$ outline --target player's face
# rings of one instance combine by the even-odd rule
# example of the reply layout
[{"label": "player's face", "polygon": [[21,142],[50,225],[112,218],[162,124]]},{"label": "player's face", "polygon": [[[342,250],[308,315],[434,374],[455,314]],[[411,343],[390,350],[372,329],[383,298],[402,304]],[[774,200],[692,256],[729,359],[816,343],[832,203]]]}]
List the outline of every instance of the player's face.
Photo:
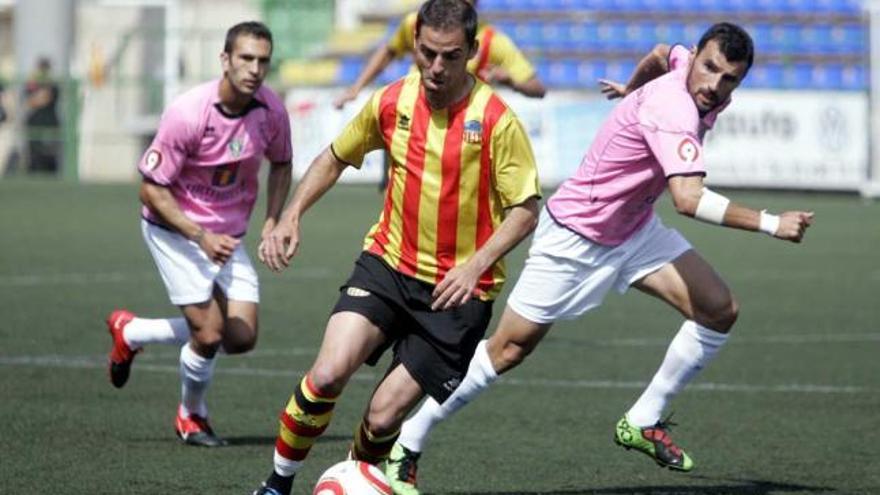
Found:
[{"label": "player's face", "polygon": [[269,71],[272,51],[272,45],[268,40],[248,35],[242,35],[237,37],[233,45],[232,53],[221,53],[221,59],[225,76],[237,92],[247,95],[252,95],[258,90]]},{"label": "player's face", "polygon": [[454,95],[468,82],[467,62],[476,53],[476,49],[468,46],[463,28],[456,28],[443,30],[422,25],[416,40],[415,61],[421,72],[423,85],[428,93],[434,93],[438,95]]},{"label": "player's face", "polygon": [[715,40],[711,40],[694,57],[687,80],[688,90],[700,112],[705,113],[710,111],[727,100],[731,94],[738,86],[747,72],[747,65],[745,61],[733,62],[728,61]]}]

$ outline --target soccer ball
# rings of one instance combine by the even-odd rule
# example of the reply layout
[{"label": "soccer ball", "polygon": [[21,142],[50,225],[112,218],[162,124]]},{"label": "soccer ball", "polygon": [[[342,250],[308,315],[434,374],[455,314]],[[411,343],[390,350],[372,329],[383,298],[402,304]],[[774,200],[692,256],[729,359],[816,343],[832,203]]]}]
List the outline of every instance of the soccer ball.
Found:
[{"label": "soccer ball", "polygon": [[313,495],[393,495],[389,482],[380,469],[373,465],[361,461],[347,460],[334,465],[324,472],[319,479],[313,491]]}]

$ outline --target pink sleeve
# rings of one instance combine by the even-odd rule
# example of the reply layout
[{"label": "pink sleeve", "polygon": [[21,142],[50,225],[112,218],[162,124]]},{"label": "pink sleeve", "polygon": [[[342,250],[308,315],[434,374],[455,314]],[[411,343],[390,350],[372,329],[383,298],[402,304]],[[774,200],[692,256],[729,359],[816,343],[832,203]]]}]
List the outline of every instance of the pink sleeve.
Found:
[{"label": "pink sleeve", "polygon": [[269,144],[265,153],[266,158],[271,162],[276,163],[286,163],[292,161],[292,151],[291,136],[290,119],[286,110],[283,107],[279,109],[273,109],[270,115],[273,129],[273,133]]},{"label": "pink sleeve", "polygon": [[668,56],[668,60],[669,70],[672,71],[677,70],[683,67],[686,67],[689,62],[691,54],[689,50],[683,45],[677,44],[673,45]]},{"label": "pink sleeve", "polygon": [[699,117],[695,109],[688,111],[685,102],[676,102],[674,97],[670,99],[656,98],[651,102],[642,106],[639,119],[645,140],[656,159],[662,168],[665,176],[699,174],[705,175],[702,144],[698,136]]},{"label": "pink sleeve", "polygon": [[194,124],[185,117],[183,111],[179,110],[177,106],[173,105],[166,110],[161,119],[158,131],[150,146],[144,154],[139,163],[138,169],[146,179],[161,185],[169,185],[176,179],[185,163],[191,147],[190,143],[194,134]]}]

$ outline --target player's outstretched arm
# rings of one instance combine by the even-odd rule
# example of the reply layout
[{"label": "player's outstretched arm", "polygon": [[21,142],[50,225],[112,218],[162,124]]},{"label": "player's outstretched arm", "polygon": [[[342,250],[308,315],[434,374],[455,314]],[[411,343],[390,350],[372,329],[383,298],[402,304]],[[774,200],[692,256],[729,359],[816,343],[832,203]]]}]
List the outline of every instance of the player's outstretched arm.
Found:
[{"label": "player's outstretched arm", "polygon": [[158,215],[166,224],[197,244],[214,263],[221,265],[227,261],[241,240],[228,235],[213,233],[203,228],[184,214],[176,200],[167,187],[145,180],[142,182],[139,195],[143,204]]},{"label": "player's outstretched arm", "polygon": [[375,50],[354,83],[333,101],[333,104],[336,109],[342,109],[347,103],[356,99],[361,90],[368,85],[394,60],[395,56],[394,52],[386,46],[382,45]]},{"label": "player's outstretched arm", "polygon": [[668,185],[676,210],[681,214],[706,222],[744,230],[763,232],[776,238],[797,243],[801,242],[807,228],[811,226],[814,218],[814,213],[805,211],[788,211],[777,216],[734,203],[724,196],[705,187],[702,176],[674,176],[669,178]]},{"label": "player's outstretched arm", "polygon": [[624,97],[650,81],[665,74],[669,71],[669,64],[668,59],[671,47],[665,44],[657,44],[652,50],[639,61],[629,81],[625,85],[621,83],[605,79],[600,79],[599,83],[601,91],[608,99],[615,99]]},{"label": "player's outstretched arm", "polygon": [[335,184],[342,172],[349,165],[337,159],[329,146],[315,158],[296,188],[290,203],[284,211],[278,223],[264,238],[260,252],[260,259],[267,267],[276,272],[282,270],[289,265],[291,259],[295,256],[300,241],[299,228],[301,216]]},{"label": "player's outstretched arm", "polygon": [[508,209],[505,218],[493,234],[482,247],[480,247],[468,261],[451,269],[436,287],[433,293],[434,300],[432,304],[432,310],[443,310],[462,305],[472,297],[480,276],[484,272],[532,232],[537,225],[539,208],[537,198],[533,197],[520,204]]}]

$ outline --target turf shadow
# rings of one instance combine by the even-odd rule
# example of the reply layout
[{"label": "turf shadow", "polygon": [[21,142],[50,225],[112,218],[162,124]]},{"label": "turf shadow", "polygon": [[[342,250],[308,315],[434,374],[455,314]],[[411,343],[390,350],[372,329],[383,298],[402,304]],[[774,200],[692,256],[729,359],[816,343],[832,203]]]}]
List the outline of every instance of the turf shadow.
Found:
[{"label": "turf shadow", "polygon": [[[238,437],[224,437],[227,443],[227,447],[254,446],[267,445],[274,445],[276,440],[276,436],[240,436]],[[327,443],[342,442],[346,441],[350,442],[352,438],[351,435],[324,435],[317,440],[317,443]]]},{"label": "turf shadow", "polygon": [[664,486],[612,487],[609,488],[549,490],[545,491],[466,491],[444,492],[424,492],[424,495],[772,495],[790,493],[834,493],[838,490],[834,488],[755,480],[744,480],[727,483],[722,483],[713,485],[691,486],[674,485]]}]

